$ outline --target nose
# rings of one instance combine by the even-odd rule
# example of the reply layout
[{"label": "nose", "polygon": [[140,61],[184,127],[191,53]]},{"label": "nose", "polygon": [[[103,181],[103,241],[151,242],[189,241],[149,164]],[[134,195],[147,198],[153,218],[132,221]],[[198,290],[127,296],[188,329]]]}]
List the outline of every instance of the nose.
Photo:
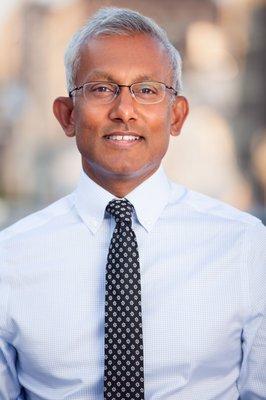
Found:
[{"label": "nose", "polygon": [[131,93],[128,87],[122,87],[121,86],[120,91],[116,97],[111,104],[111,107],[109,115],[110,119],[119,121],[125,123],[130,122],[128,121],[137,119],[136,104],[136,102]]}]

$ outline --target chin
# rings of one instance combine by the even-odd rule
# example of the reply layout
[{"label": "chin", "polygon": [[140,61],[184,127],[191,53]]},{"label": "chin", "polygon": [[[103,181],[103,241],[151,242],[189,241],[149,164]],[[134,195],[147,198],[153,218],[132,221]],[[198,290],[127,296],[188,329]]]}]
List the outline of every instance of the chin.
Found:
[{"label": "chin", "polygon": [[119,160],[120,162],[118,164],[117,160],[113,160],[107,163],[106,161],[101,163],[91,162],[86,162],[83,158],[83,166],[88,175],[94,178],[100,179],[100,180],[104,179],[113,180],[119,180],[124,181],[133,179],[144,179],[149,176],[158,169],[159,165],[156,163],[149,163],[149,162],[142,164],[138,163],[130,162],[130,160]]},{"label": "chin", "polygon": [[122,179],[128,179],[136,177],[141,175],[141,171],[140,171],[137,169],[135,170],[131,168],[122,168],[120,169],[116,169],[111,171],[110,170],[108,174],[110,177]]},{"label": "chin", "polygon": [[133,166],[126,164],[128,165],[123,165],[119,167],[113,168],[108,171],[110,176],[114,178],[118,178],[122,180],[133,179],[144,177],[151,175],[158,167],[159,166],[152,166],[149,164]]}]

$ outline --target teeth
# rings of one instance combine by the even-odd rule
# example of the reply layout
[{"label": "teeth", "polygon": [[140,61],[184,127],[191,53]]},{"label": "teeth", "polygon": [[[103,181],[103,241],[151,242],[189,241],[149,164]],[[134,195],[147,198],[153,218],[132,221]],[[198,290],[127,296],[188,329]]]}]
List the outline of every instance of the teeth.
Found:
[{"label": "teeth", "polygon": [[134,141],[140,139],[140,137],[139,136],[123,135],[124,136],[120,135],[113,135],[105,137],[110,140],[115,140],[122,141],[120,140],[127,141]]}]

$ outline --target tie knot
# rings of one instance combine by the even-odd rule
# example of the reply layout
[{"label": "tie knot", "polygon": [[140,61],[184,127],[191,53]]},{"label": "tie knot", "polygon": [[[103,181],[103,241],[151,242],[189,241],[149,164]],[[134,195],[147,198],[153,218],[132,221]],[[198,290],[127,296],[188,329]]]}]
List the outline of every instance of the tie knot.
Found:
[{"label": "tie knot", "polygon": [[131,219],[134,207],[133,206],[127,199],[123,199],[119,200],[113,200],[109,202],[105,210],[115,218],[116,223],[121,222],[125,222],[131,224]]}]

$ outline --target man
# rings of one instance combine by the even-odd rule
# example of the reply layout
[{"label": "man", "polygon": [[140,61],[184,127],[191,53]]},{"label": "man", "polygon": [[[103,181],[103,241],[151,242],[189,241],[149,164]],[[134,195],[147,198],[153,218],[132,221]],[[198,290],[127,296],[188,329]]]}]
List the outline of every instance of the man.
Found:
[{"label": "man", "polygon": [[151,20],[133,11],[114,8],[101,9],[73,38],[65,56],[69,96],[56,98],[53,112],[67,135],[75,138],[81,157],[83,170],[76,191],[41,211],[25,218],[2,232],[0,264],[0,400],[126,399],[195,400],[257,400],[266,398],[265,269],[263,265],[263,243],[265,232],[259,220],[222,203],[189,190],[168,180],[159,164],[167,151],[170,135],[178,136],[188,112],[187,100],[180,94],[180,59],[164,32]]}]

